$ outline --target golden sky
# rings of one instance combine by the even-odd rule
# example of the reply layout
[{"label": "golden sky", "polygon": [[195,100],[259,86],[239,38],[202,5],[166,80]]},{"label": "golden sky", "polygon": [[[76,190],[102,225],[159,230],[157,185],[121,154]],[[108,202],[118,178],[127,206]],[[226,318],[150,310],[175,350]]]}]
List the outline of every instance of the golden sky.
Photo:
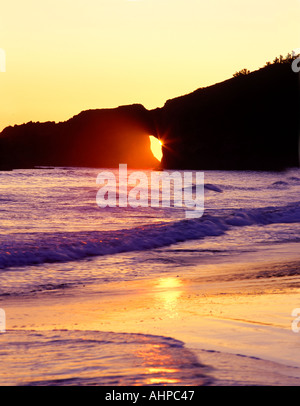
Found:
[{"label": "golden sky", "polygon": [[262,66],[267,61],[300,47],[300,0],[92,0],[1,0],[0,11],[0,47],[6,51],[6,73],[0,73],[0,131],[6,126],[31,121],[63,121],[86,109],[113,107],[126,104],[140,103],[149,108],[161,107],[168,99],[188,93],[202,86],[207,86],[231,77],[234,72],[243,68],[254,70]]}]

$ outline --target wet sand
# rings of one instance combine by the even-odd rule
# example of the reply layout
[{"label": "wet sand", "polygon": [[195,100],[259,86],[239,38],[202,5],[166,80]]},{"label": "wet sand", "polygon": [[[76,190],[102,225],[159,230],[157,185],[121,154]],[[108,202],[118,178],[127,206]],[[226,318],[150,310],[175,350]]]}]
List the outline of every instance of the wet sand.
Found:
[{"label": "wet sand", "polygon": [[6,310],[6,331],[33,330],[41,331],[68,330],[148,334],[173,338],[185,342],[185,347],[197,355],[199,362],[209,366],[209,373],[213,380],[213,385],[300,385],[300,356],[299,358],[300,335],[293,332],[291,326],[293,309],[300,307],[300,290],[297,277],[281,278],[280,283],[272,279],[244,281],[205,282],[191,275],[165,276],[147,279],[102,285],[83,285],[76,288],[54,290],[16,297],[3,297],[0,306]]}]

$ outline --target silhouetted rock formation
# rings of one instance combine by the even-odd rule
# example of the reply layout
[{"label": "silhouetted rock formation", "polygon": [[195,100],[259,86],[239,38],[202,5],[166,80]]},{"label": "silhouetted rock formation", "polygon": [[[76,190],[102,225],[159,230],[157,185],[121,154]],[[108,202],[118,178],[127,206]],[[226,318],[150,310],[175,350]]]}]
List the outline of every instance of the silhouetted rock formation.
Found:
[{"label": "silhouetted rock formation", "polygon": [[91,110],[85,111],[65,122],[29,123],[4,129],[0,136],[0,169],[29,168],[36,166],[64,166],[117,167],[121,163],[127,163],[130,168],[144,168],[157,167],[157,161],[150,151],[149,135],[155,135],[164,141],[164,155],[161,167],[168,169],[190,169],[201,170],[214,169],[237,170],[280,170],[285,168],[298,166],[299,162],[298,140],[299,136],[299,75],[293,72],[289,63],[277,63],[245,75],[241,75],[206,88],[199,89],[190,94],[168,101],[164,107],[149,111],[140,105],[124,106],[114,109]]},{"label": "silhouetted rock formation", "polygon": [[114,109],[89,110],[85,111],[65,122],[55,124],[54,122],[38,123],[29,123],[4,129],[0,136],[0,168],[31,168],[35,166],[71,166],[94,167],[117,167],[121,163],[125,163],[132,168],[145,168],[157,166],[158,162],[151,153],[149,136],[153,131],[150,113],[142,105],[133,105],[131,106],[124,106]]},{"label": "silhouetted rock formation", "polygon": [[299,161],[298,147],[299,137],[299,75],[293,72],[289,63],[271,65],[251,73],[233,78],[206,88],[200,89],[190,94],[168,101],[163,108],[157,109],[152,112],[156,125],[158,136],[162,138],[165,146],[162,164],[164,168],[172,169],[177,168],[206,170],[211,169],[238,170],[279,170],[289,167],[298,167]]}]

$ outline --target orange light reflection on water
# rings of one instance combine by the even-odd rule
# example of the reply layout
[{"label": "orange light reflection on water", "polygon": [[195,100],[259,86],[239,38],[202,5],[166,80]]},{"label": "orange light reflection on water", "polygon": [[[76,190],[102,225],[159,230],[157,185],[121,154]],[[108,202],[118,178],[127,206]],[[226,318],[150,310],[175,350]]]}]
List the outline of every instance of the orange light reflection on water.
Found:
[{"label": "orange light reflection on water", "polygon": [[152,378],[146,383],[150,385],[157,384],[175,384],[181,382],[177,379],[173,379],[165,378],[163,380],[160,378]]},{"label": "orange light reflection on water", "polygon": [[[144,368],[143,374],[148,375],[145,380],[145,385],[162,385],[179,384],[181,381],[179,377],[181,373],[180,368],[181,360],[176,356],[177,352],[172,351],[166,346],[162,344],[157,344],[153,345],[146,345],[143,350],[137,351],[136,355],[144,360],[142,364]],[[177,308],[179,299],[183,292],[183,283],[181,279],[177,277],[162,277],[157,280],[154,287],[155,293],[155,297],[162,311],[170,318],[176,318],[178,314]]]},{"label": "orange light reflection on water", "polygon": [[180,379],[178,379],[178,375],[181,369],[177,368],[178,360],[174,356],[174,352],[169,351],[168,347],[164,345],[146,345],[143,350],[136,351],[136,356],[143,359],[142,364],[144,369],[143,373],[150,376],[145,378],[145,384],[150,385],[154,384],[159,385],[176,384],[180,382]]}]

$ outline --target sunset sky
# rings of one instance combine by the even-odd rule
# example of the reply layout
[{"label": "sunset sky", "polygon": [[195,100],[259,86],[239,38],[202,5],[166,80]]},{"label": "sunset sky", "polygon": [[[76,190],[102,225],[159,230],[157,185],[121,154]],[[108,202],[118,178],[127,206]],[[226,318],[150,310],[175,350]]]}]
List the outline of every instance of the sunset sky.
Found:
[{"label": "sunset sky", "polygon": [[231,77],[234,72],[243,68],[255,70],[276,56],[287,53],[300,46],[300,0],[103,0],[2,0],[0,10],[0,47],[6,51],[6,73],[0,73],[0,130],[7,126],[30,121],[63,121],[86,109],[113,107],[126,104],[140,103],[149,108],[161,107],[167,99],[188,93],[200,87],[207,86]]}]

